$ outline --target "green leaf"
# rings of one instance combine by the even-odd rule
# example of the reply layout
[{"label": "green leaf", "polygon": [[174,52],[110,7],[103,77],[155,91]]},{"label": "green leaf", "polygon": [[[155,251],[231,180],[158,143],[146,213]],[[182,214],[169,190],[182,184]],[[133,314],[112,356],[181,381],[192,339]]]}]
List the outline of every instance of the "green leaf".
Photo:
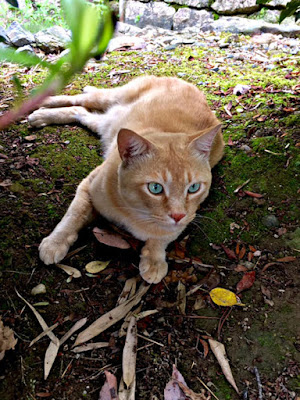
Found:
[{"label": "green leaf", "polygon": [[39,57],[24,52],[18,53],[17,54],[15,50],[8,48],[3,48],[5,49],[0,49],[0,61],[3,61],[15,63],[27,66],[29,67],[38,65],[39,64],[44,67],[52,69],[52,65],[49,63],[40,59]]},{"label": "green leaf", "polygon": [[96,40],[96,48],[93,52],[93,56],[100,55],[104,53],[107,47],[109,42],[113,35],[114,31],[114,25],[112,17],[110,11],[107,9],[103,14],[103,21],[100,27],[98,36]]},{"label": "green leaf", "polygon": [[293,0],[288,3],[287,3],[286,7],[281,13],[279,19],[279,23],[281,23],[284,19],[293,15],[297,13],[296,12],[300,7],[300,1],[298,0]]},{"label": "green leaf", "polygon": [[114,28],[110,11],[105,5],[102,11],[96,6],[83,0],[62,0],[61,4],[64,10],[67,23],[72,33],[72,41],[69,46],[71,54],[71,63],[74,70],[79,70],[91,55],[103,54],[113,33]]},{"label": "green leaf", "polygon": [[6,2],[10,4],[12,6],[18,8],[19,6],[18,1],[16,0],[6,0]]},{"label": "green leaf", "polygon": [[272,0],[256,0],[256,4],[266,4],[270,2]]}]

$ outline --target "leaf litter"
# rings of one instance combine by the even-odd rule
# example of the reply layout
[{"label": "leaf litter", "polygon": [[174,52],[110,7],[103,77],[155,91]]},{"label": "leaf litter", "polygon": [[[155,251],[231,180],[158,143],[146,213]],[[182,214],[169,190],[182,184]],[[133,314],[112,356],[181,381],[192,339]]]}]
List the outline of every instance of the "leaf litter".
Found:
[{"label": "leaf litter", "polygon": [[9,350],[14,349],[17,343],[17,339],[15,339],[13,330],[10,328],[4,325],[0,315],[0,361],[4,358],[5,354],[5,352]]}]

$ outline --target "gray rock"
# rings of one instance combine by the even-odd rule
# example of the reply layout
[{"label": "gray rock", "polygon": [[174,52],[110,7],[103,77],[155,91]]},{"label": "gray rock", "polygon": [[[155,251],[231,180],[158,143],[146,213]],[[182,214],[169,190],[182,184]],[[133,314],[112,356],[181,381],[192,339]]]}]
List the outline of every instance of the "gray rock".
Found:
[{"label": "gray rock", "polygon": [[116,28],[116,33],[126,34],[133,35],[138,35],[142,33],[143,32],[141,28],[139,28],[136,26],[131,25],[127,23],[122,22],[118,22]]},{"label": "gray rock", "polygon": [[300,32],[300,27],[296,24],[285,25],[268,23],[264,21],[260,20],[255,20],[238,17],[228,17],[224,16],[210,24],[209,29],[214,31],[221,32],[244,33],[244,34],[263,33],[265,32],[290,36],[297,36]]},{"label": "gray rock", "polygon": [[278,10],[267,10],[263,15],[261,12],[255,13],[251,15],[251,18],[260,19],[262,19],[267,22],[272,23],[278,23],[278,22],[280,15],[280,11]]},{"label": "gray rock", "polygon": [[3,41],[7,43],[9,42],[9,39],[6,33],[5,29],[0,26],[0,42],[4,42]]},{"label": "gray rock", "polygon": [[168,45],[164,48],[166,51],[171,50],[177,49],[175,48],[179,46],[179,43],[175,43],[177,44],[172,44]]},{"label": "gray rock", "polygon": [[59,26],[55,25],[55,26],[49,28],[44,31],[45,33],[55,37],[56,38],[65,46],[67,45],[67,44],[71,39],[71,31]]},{"label": "gray rock", "polygon": [[175,9],[162,2],[141,3],[137,1],[129,0],[126,6],[125,22],[131,24],[135,25],[141,28],[147,25],[151,25],[160,27],[166,29],[172,29],[173,17],[175,13]]},{"label": "gray rock", "polygon": [[36,32],[35,37],[36,45],[42,50],[46,53],[58,52],[64,49],[65,45],[63,41],[58,38],[43,31],[41,31],[37,33]]},{"label": "gray rock", "polygon": [[211,6],[211,8],[220,14],[224,14],[231,15],[238,13],[242,13],[249,14],[259,9],[259,5],[256,4],[256,0],[216,0]]},{"label": "gray rock", "polygon": [[16,53],[26,52],[31,54],[35,54],[34,49],[33,50],[32,46],[28,45],[20,47],[16,50]]},{"label": "gray rock", "polygon": [[199,29],[206,30],[210,27],[210,24],[214,21],[212,13],[205,10],[200,10],[200,11],[187,8],[180,8],[176,13],[173,18],[173,30],[179,31],[186,27],[198,27]]},{"label": "gray rock", "polygon": [[279,226],[279,222],[276,216],[274,215],[268,215],[264,217],[263,217],[262,221],[263,225],[269,228],[277,227]]},{"label": "gray rock", "polygon": [[25,30],[19,23],[15,21],[7,28],[6,33],[9,39],[9,42],[13,44],[14,46],[19,47],[25,46],[25,45],[34,43],[35,41],[34,35],[33,35],[28,31]]},{"label": "gray rock", "polygon": [[168,3],[173,3],[181,5],[185,5],[191,7],[201,9],[205,8],[209,8],[209,0],[163,0]]},{"label": "gray rock", "polygon": [[273,0],[267,4],[269,5],[267,6],[278,7],[285,7],[290,0]]}]

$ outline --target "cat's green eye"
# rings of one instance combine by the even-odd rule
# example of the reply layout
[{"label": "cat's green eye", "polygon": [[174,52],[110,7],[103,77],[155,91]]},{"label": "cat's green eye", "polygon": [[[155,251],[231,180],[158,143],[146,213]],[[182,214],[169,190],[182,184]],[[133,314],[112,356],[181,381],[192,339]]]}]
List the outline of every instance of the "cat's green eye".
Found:
[{"label": "cat's green eye", "polygon": [[200,183],[195,183],[189,186],[191,187],[188,188],[188,192],[191,193],[197,193],[195,192],[199,191],[200,187]]},{"label": "cat's green eye", "polygon": [[160,184],[155,182],[151,182],[148,185],[148,187],[149,191],[153,194],[161,194],[163,191],[163,186]]}]

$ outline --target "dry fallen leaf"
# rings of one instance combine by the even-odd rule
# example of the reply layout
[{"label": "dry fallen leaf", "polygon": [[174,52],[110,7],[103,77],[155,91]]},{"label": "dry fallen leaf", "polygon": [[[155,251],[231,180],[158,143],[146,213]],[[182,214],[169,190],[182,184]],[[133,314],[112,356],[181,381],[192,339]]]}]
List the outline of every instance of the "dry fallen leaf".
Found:
[{"label": "dry fallen leaf", "polygon": [[184,284],[180,281],[178,282],[177,291],[177,296],[178,308],[179,312],[183,315],[185,315],[186,305],[186,288]]},{"label": "dry fallen leaf", "polygon": [[238,394],[239,394],[239,392],[232,374],[228,359],[226,353],[225,348],[223,344],[217,341],[212,339],[208,339],[211,349],[218,361],[224,374],[224,375],[229,383],[231,384]]},{"label": "dry fallen leaf", "polygon": [[78,335],[74,347],[85,342],[98,335],[105,330],[126,316],[130,310],[140,302],[143,296],[148,290],[150,286],[143,282],[139,288],[138,292],[134,296],[123,303],[102,316],[91,324],[91,325]]},{"label": "dry fallen leaf", "polygon": [[14,334],[11,328],[4,326],[0,316],[0,361],[4,358],[5,352],[6,351],[14,348],[18,340],[14,338]]},{"label": "dry fallen leaf", "polygon": [[204,394],[198,394],[192,391],[187,385],[181,373],[177,369],[175,365],[173,365],[173,369],[172,378],[167,384],[164,390],[164,400],[183,400],[187,399],[194,400],[209,400]]},{"label": "dry fallen leaf", "polygon": [[87,322],[87,318],[86,317],[77,321],[69,331],[60,339],[59,344],[61,345],[67,341],[73,334],[74,333],[78,330],[82,328],[86,323]]},{"label": "dry fallen leaf", "polygon": [[116,247],[122,249],[128,249],[131,247],[129,243],[125,240],[123,238],[120,234],[95,227],[93,230],[93,232],[98,241],[102,243],[112,247]]},{"label": "dry fallen leaf", "polygon": [[115,376],[111,373],[107,371],[104,371],[106,378],[106,380],[100,392],[99,396],[99,400],[117,400],[119,399],[117,393],[117,380]]},{"label": "dry fallen leaf", "polygon": [[235,305],[244,306],[241,302],[238,296],[234,293],[226,289],[220,288],[219,287],[211,290],[209,294],[211,298],[214,303],[220,306],[230,307]]},{"label": "dry fallen leaf", "polygon": [[58,352],[59,346],[51,341],[46,351],[44,362],[44,378],[45,380],[48,378],[49,374],[54,362]]},{"label": "dry fallen leaf", "polygon": [[17,290],[16,291],[17,295],[26,303],[33,312],[44,331],[47,331],[47,335],[56,346],[59,346],[59,340],[49,328],[45,321],[41,315],[32,305],[19,294]]},{"label": "dry fallen leaf", "polygon": [[94,342],[96,343],[91,343],[85,344],[81,346],[78,346],[71,350],[75,353],[79,353],[96,349],[107,347],[109,346],[109,342]]},{"label": "dry fallen leaf", "polygon": [[117,306],[123,303],[134,295],[136,291],[137,277],[134,277],[127,280],[126,281],[123,289],[117,301]]},{"label": "dry fallen leaf", "polygon": [[128,389],[132,385],[135,380],[136,368],[136,363],[137,341],[137,330],[136,319],[133,315],[130,320],[129,325],[127,331],[126,339],[123,351],[122,364],[123,376],[123,380]]},{"label": "dry fallen leaf", "polygon": [[135,400],[135,395],[136,381],[134,378],[134,381],[132,385],[128,388],[125,388],[125,384],[124,383],[123,378],[121,378],[118,395],[119,396],[119,400]]},{"label": "dry fallen leaf", "polygon": [[285,256],[287,257],[280,258],[275,261],[279,262],[292,262],[296,260],[296,257],[292,256]]},{"label": "dry fallen leaf", "polygon": [[110,262],[110,260],[108,261],[92,261],[88,263],[85,267],[85,270],[89,273],[94,274],[98,273],[102,271],[107,267]]},{"label": "dry fallen leaf", "polygon": [[185,398],[184,394],[183,393],[178,384],[178,382],[182,382],[185,386],[187,384],[186,383],[182,375],[177,369],[175,365],[173,365],[172,379],[168,382],[164,390],[164,400],[181,400]]},{"label": "dry fallen leaf", "polygon": [[252,287],[255,281],[256,273],[255,271],[248,271],[250,272],[245,272],[242,278],[238,283],[236,289],[238,294],[239,293],[243,291]]},{"label": "dry fallen leaf", "polygon": [[66,272],[66,273],[74,278],[78,278],[82,276],[80,271],[77,269],[67,265],[61,264],[57,264],[55,265]]}]

